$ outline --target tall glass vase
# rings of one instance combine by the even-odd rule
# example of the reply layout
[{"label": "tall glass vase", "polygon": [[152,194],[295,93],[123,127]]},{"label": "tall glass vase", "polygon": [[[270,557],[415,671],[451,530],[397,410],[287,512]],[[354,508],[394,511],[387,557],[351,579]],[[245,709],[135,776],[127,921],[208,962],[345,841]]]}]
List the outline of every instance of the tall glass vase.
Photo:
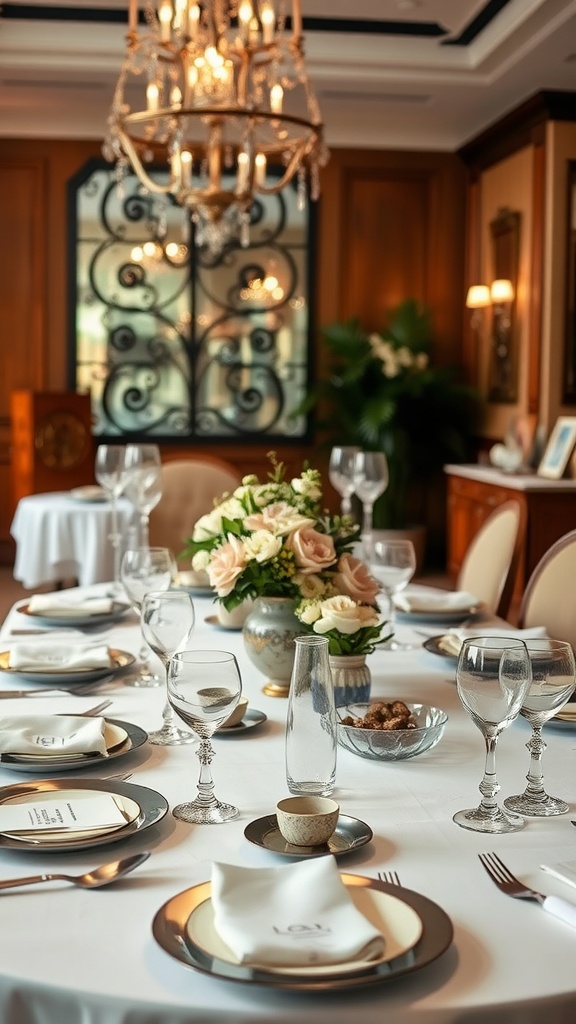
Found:
[{"label": "tall glass vase", "polygon": [[335,783],[337,742],[335,701],[328,653],[329,643],[328,638],[312,635],[296,637],[295,644],[296,651],[290,686],[285,742],[287,786],[292,794],[326,796],[332,793]]},{"label": "tall glass vase", "polygon": [[262,690],[267,696],[288,697],[290,681],[295,655],[294,639],[302,633],[302,625],[295,615],[295,602],[292,598],[274,597],[257,597],[245,620],[243,628],[243,637],[246,653],[257,669],[269,678]]}]

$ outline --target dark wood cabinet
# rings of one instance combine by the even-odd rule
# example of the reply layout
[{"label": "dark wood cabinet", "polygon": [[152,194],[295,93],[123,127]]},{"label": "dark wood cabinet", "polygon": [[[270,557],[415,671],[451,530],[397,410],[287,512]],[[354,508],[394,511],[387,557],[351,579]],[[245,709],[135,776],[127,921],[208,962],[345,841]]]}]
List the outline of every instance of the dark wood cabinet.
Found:
[{"label": "dark wood cabinet", "polygon": [[487,466],[445,466],[447,477],[447,536],[448,570],[452,580],[456,578],[469,544],[484,522],[499,505],[511,499],[519,502],[526,511],[526,531],[512,607],[517,610],[527,580],[541,557],[555,540],[576,527],[576,480],[546,480],[535,475],[508,475]]}]

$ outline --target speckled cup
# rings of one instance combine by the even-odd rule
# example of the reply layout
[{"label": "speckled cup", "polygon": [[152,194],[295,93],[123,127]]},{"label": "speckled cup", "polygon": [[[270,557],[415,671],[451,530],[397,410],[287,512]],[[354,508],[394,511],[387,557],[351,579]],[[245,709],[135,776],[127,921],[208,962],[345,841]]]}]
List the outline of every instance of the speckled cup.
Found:
[{"label": "speckled cup", "polygon": [[301,846],[316,846],[325,845],[335,831],[339,815],[339,804],[331,798],[311,796],[298,796],[283,799],[277,803],[276,810],[278,826],[283,837],[290,845]]},{"label": "speckled cup", "polygon": [[231,714],[219,728],[224,729],[238,725],[244,717],[248,706],[248,697],[241,696],[234,710]]}]

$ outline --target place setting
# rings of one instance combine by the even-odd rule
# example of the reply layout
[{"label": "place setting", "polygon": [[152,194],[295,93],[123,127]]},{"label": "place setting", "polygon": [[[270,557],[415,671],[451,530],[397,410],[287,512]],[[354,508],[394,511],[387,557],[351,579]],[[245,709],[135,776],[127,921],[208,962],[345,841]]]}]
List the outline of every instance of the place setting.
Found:
[{"label": "place setting", "polygon": [[63,781],[53,779],[39,780],[3,787],[0,796],[0,848],[34,852],[60,852],[91,847],[125,839],[158,823],[168,812],[168,803],[160,793],[142,786],[114,779],[88,779],[74,778]]},{"label": "place setting", "polygon": [[486,606],[472,594],[465,591],[449,591],[427,586],[414,584],[407,586],[405,590],[394,594],[393,603],[398,621],[406,623],[417,622],[436,624],[457,624],[483,612]]},{"label": "place setting", "polygon": [[130,652],[109,647],[105,644],[88,644],[84,642],[70,642],[64,645],[61,639],[53,636],[25,642],[10,642],[10,647],[0,652],[0,671],[16,677],[53,686],[56,679],[59,686],[94,681],[107,676],[113,676],[134,664],[136,659]]},{"label": "place setting", "polygon": [[147,733],[135,724],[90,713],[75,715],[68,714],[54,715],[25,715],[3,716],[0,722],[0,766],[9,770],[28,772],[56,772],[73,771],[85,767],[100,766],[125,755],[143,745],[148,739]]},{"label": "place setting", "polygon": [[324,991],[378,984],[418,969],[440,957],[452,943],[453,929],[449,917],[436,904],[417,893],[364,876],[339,873],[334,856],[330,855],[277,868],[248,868],[214,862],[210,880],[177,894],[161,907],[153,919],[152,934],[163,950],[182,964],[217,977],[284,989]]},{"label": "place setting", "polygon": [[[428,652],[457,662],[464,641],[487,632],[488,626],[463,629],[454,628],[448,632],[427,638],[422,645]],[[509,627],[505,629],[491,626],[489,630],[490,635],[505,638],[516,638],[524,640],[545,637],[547,632],[545,627],[534,627],[526,629],[516,629]]]},{"label": "place setting", "polygon": [[119,621],[131,610],[131,606],[127,601],[105,594],[82,596],[75,594],[71,595],[66,591],[47,594],[35,594],[27,601],[16,606],[16,611],[25,618],[30,625],[46,627],[98,627]]}]

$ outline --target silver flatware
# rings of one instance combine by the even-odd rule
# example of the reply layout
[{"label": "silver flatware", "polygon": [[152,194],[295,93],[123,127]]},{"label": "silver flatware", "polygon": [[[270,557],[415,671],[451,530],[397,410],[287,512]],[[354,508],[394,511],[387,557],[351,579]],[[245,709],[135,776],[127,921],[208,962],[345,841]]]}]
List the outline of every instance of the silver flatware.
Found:
[{"label": "silver flatware", "polygon": [[109,675],[78,686],[74,685],[69,688],[45,687],[23,690],[0,690],[0,699],[21,698],[25,697],[42,695],[81,696],[94,692],[101,686],[113,679],[113,675]]},{"label": "silver flatware", "polygon": [[50,873],[13,879],[0,880],[0,890],[57,880],[63,880],[85,889],[99,888],[113,883],[135,869],[150,857],[150,852],[145,852],[106,864],[78,876],[59,873]]},{"label": "silver flatware", "polygon": [[492,881],[505,895],[515,898],[535,901],[545,910],[554,916],[575,927],[576,927],[576,905],[557,896],[546,896],[538,891],[525,885],[513,874],[495,853],[477,855]]},{"label": "silver flatware", "polygon": [[383,882],[392,885],[400,886],[401,884],[397,871],[378,871],[378,879]]},{"label": "silver flatware", "polygon": [[113,700],[106,700],[92,708],[86,711],[79,713],[79,717],[95,717],[99,716],[102,712],[111,706]]}]

